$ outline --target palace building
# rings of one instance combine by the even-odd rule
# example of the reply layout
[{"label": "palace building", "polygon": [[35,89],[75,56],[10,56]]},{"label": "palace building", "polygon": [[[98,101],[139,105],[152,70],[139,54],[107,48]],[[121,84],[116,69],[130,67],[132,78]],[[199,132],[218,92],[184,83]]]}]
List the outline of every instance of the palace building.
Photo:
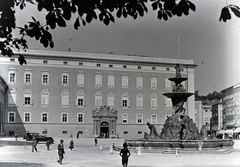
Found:
[{"label": "palace building", "polygon": [[[177,59],[129,55],[97,54],[91,53],[68,52],[41,50],[28,50],[19,54],[24,55],[27,61],[27,65],[19,65],[16,57],[11,58],[2,56],[0,58],[0,75],[5,81],[9,89],[8,94],[7,103],[4,113],[4,133],[8,135],[16,132],[21,136],[27,131],[54,137],[68,137],[71,135],[74,137],[95,137],[100,135],[103,137],[118,137],[125,138],[136,137],[143,138],[144,132],[150,133],[146,125],[148,122],[155,125],[158,133],[160,133],[166,118],[174,112],[172,105],[171,100],[161,94],[168,92],[172,92],[172,82],[168,80],[176,74],[175,68],[176,64],[180,64],[182,77],[189,78],[183,84],[187,92],[194,92],[194,69],[196,66],[192,60],[188,59]],[[190,96],[185,104],[186,112],[195,122],[195,105],[194,96]]]}]

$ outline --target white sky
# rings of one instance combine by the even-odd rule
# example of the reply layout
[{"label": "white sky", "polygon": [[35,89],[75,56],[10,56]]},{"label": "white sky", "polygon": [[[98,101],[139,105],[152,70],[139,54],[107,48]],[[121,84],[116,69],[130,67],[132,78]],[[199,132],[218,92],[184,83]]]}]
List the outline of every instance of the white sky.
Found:
[{"label": "white sky", "polygon": [[[152,56],[170,58],[180,58],[193,59],[195,64],[198,65],[195,69],[195,90],[199,90],[201,95],[205,95],[214,91],[220,91],[230,86],[240,83],[240,20],[232,15],[233,19],[226,23],[219,22],[220,12],[222,8],[226,5],[226,2],[240,6],[240,0],[191,0],[196,6],[196,12],[190,12],[189,16],[178,17],[169,19],[168,21],[158,20],[155,12],[152,11],[150,6],[148,14],[143,17],[136,20],[130,19],[116,19],[114,24],[107,26],[97,20],[86,26],[81,26],[78,30],[74,30],[73,23],[66,28],[58,28],[52,31],[55,46],[53,50],[67,51],[70,47],[72,52],[73,51],[99,53],[128,54]],[[17,19],[19,26],[25,22],[31,20],[31,15],[41,20],[42,16],[38,13],[33,6],[27,10],[23,11],[17,13]],[[30,40],[28,44],[30,49],[46,49],[34,41]],[[177,54],[178,42],[178,36],[180,36],[180,55]]]}]

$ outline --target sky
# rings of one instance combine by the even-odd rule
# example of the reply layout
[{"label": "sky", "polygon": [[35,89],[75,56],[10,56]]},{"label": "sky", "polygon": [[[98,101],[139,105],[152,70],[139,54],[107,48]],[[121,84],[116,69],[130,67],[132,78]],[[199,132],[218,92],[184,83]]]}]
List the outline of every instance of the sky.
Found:
[{"label": "sky", "polygon": [[[73,27],[73,23],[76,18],[69,22],[67,28],[57,28],[51,31],[55,45],[54,49],[46,48],[50,50],[66,51],[70,50],[75,52],[99,53],[108,54],[110,53],[124,55],[143,55],[151,57],[176,58],[192,59],[197,66],[195,69],[195,90],[199,90],[199,95],[206,95],[214,91],[220,91],[236,84],[240,82],[240,19],[232,15],[232,19],[226,23],[219,21],[221,9],[227,4],[234,4],[240,6],[240,0],[191,0],[196,6],[196,12],[191,11],[189,15],[180,17],[170,18],[168,21],[158,20],[156,12],[151,10],[149,5],[149,11],[146,15],[135,20],[131,18],[123,19],[116,19],[114,24],[107,26],[97,20],[85,26],[81,26],[77,31]],[[28,10],[21,11],[16,13],[17,20],[17,24],[21,26],[26,22],[31,20],[31,15],[43,22],[45,16],[36,11],[35,7],[28,7]],[[46,49],[36,41],[29,39],[28,45],[30,49]]]}]

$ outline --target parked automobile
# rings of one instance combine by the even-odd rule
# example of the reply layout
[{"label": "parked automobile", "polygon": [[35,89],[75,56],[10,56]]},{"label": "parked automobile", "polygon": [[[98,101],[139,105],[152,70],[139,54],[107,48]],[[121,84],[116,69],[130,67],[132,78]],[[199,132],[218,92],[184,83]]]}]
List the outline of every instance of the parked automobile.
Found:
[{"label": "parked automobile", "polygon": [[52,144],[54,143],[54,139],[52,137],[48,137],[44,135],[40,135],[36,137],[37,141],[37,142],[41,142],[44,141],[45,142],[49,140],[51,145]]},{"label": "parked automobile", "polygon": [[46,142],[48,139],[50,142],[50,144],[54,143],[54,139],[52,137],[48,137],[45,135],[39,135],[39,133],[37,133],[27,132],[23,137],[23,139],[27,139],[25,140],[30,141],[33,139],[34,136],[37,140],[37,142],[43,142],[41,141]]},{"label": "parked automobile", "polygon": [[27,132],[23,137],[23,139],[26,139],[27,141],[31,141],[33,137],[35,137],[39,136],[39,133],[37,133]]}]

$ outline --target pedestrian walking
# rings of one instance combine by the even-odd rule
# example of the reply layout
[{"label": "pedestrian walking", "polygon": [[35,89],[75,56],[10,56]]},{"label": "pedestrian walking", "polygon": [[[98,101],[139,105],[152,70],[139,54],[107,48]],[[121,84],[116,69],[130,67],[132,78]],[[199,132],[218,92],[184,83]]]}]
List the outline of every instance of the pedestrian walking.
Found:
[{"label": "pedestrian walking", "polygon": [[72,152],[72,150],[74,147],[74,143],[73,139],[71,139],[69,148]]},{"label": "pedestrian walking", "polygon": [[63,153],[64,154],[65,154],[63,142],[64,142],[63,139],[61,139],[59,144],[58,145],[58,150],[59,160],[57,162],[60,164],[62,164],[62,161],[64,157]]},{"label": "pedestrian walking", "polygon": [[94,140],[95,144],[96,147],[97,145],[97,143],[98,141],[96,137]]},{"label": "pedestrian walking", "polygon": [[128,159],[131,154],[129,150],[128,151],[128,147],[127,144],[123,144],[123,150],[122,148],[119,154],[122,158],[122,163],[123,167],[127,167],[128,163]]},{"label": "pedestrian walking", "polygon": [[46,141],[47,151],[50,151],[50,144],[51,144],[50,140],[48,140]]},{"label": "pedestrian walking", "polygon": [[17,142],[18,136],[18,134],[17,133],[13,134],[15,135],[15,139]]},{"label": "pedestrian walking", "polygon": [[32,139],[32,152],[34,152],[34,149],[37,153],[37,140],[34,136]]}]

